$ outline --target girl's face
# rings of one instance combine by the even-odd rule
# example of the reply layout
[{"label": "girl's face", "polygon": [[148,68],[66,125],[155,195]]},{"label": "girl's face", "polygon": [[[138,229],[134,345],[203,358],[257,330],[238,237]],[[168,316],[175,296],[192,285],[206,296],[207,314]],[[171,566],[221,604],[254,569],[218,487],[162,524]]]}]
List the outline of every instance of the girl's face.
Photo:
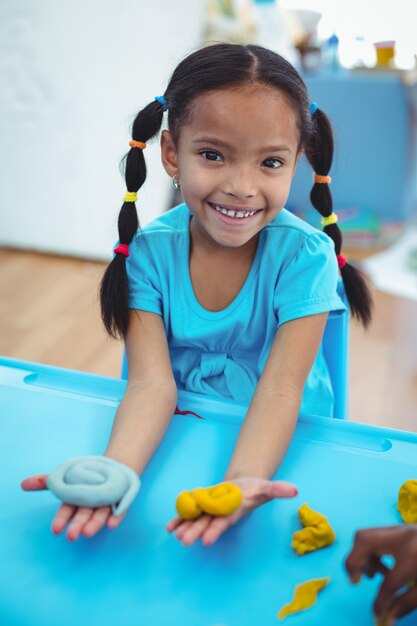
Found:
[{"label": "girl's face", "polygon": [[238,248],[248,243],[281,211],[287,199],[299,155],[299,131],[297,127],[297,115],[284,95],[276,89],[258,84],[249,84],[229,90],[218,90],[201,95],[194,102],[188,123],[181,127],[177,146],[168,131],[164,131],[161,138],[162,158],[167,173],[179,179],[184,200],[193,215],[194,227],[205,240],[215,247]]}]

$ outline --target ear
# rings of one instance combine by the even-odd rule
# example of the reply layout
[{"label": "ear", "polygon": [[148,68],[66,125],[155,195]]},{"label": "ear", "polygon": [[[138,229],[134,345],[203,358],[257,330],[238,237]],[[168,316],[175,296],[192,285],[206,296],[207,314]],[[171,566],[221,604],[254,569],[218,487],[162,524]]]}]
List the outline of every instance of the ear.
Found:
[{"label": "ear", "polygon": [[164,130],[161,135],[161,156],[163,165],[165,170],[170,177],[176,176],[178,177],[177,149],[171,134],[168,130]]}]

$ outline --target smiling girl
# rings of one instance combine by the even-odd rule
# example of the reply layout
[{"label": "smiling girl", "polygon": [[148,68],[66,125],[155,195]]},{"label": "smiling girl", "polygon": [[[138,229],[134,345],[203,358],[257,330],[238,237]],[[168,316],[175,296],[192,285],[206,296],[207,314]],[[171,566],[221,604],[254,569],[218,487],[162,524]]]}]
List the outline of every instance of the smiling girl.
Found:
[{"label": "smiling girl", "polygon": [[[333,142],[329,119],[315,104],[310,105],[305,85],[295,69],[281,56],[255,45],[214,44],[192,54],[177,66],[163,96],[158,97],[139,112],[134,122],[125,171],[127,191],[119,217],[119,245],[102,281],[101,294],[103,322],[110,335],[125,340],[129,373],[127,389],[117,413],[105,455],[127,466],[141,475],[167,429],[177,404],[177,388],[247,403],[247,412],[224,479],[241,487],[243,502],[235,512],[225,517],[202,516],[196,520],[173,519],[167,526],[187,546],[201,538],[205,546],[213,543],[231,525],[254,508],[275,497],[292,497],[298,492],[292,484],[271,480],[286,453],[300,411],[332,416],[333,404],[332,387],[320,344],[329,312],[339,312],[346,308],[336,292],[340,269],[352,313],[366,325],[370,320],[371,299],[363,279],[341,254],[342,240],[329,189]],[[166,110],[168,119],[161,136],[162,164],[176,186],[181,188],[184,202],[140,230],[135,206],[136,194],[147,178],[143,151],[148,140],[159,134]],[[303,152],[314,169],[311,203],[321,213],[325,232],[320,232],[284,209],[298,161]],[[64,502],[53,523],[54,532],[59,533],[69,524],[67,537],[92,536],[106,524],[113,529],[123,517],[112,514],[109,507],[78,507]],[[41,488],[33,476],[23,484],[26,489]]]}]

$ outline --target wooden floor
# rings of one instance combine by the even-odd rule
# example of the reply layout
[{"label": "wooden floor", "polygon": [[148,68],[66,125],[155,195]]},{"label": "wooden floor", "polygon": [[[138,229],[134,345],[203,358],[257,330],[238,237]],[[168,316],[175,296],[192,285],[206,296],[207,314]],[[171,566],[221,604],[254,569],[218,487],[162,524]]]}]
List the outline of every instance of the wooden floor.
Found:
[{"label": "wooden floor", "polygon": [[[98,287],[105,264],[0,248],[0,355],[111,376],[119,377],[122,350],[121,344],[107,337],[101,324],[98,300]],[[353,322],[351,329],[350,385],[350,416],[351,420],[417,431],[417,303],[375,291],[375,305],[374,324],[366,333]]]}]

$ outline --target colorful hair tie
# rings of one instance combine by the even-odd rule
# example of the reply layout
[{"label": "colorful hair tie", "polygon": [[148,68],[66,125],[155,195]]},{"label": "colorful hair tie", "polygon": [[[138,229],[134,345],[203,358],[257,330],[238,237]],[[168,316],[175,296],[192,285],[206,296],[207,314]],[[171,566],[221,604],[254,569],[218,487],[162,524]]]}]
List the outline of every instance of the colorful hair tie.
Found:
[{"label": "colorful hair tie", "polygon": [[313,179],[314,183],[323,184],[327,184],[331,183],[332,179],[330,176],[326,175],[322,175],[314,173],[313,175]]},{"label": "colorful hair tie", "polygon": [[321,223],[323,227],[325,227],[334,224],[338,222],[338,219],[337,214],[333,213],[331,213],[331,215],[322,218]]},{"label": "colorful hair tie", "polygon": [[132,140],[131,140],[127,143],[129,143],[129,146],[133,148],[144,149],[146,148],[146,143],[140,141]]},{"label": "colorful hair tie", "polygon": [[114,249],[114,253],[116,254],[120,254],[126,257],[127,259],[129,256],[129,246],[126,244],[120,244]]},{"label": "colorful hair tie", "polygon": [[309,106],[310,113],[311,117],[318,109],[319,108],[317,103],[315,102],[311,102]]},{"label": "colorful hair tie", "polygon": [[124,202],[136,202],[137,198],[137,193],[135,192],[131,192],[127,191],[124,196],[123,198]]},{"label": "colorful hair tie", "polygon": [[343,268],[346,265],[347,261],[346,257],[342,256],[344,255],[339,254],[338,256],[337,254],[337,259],[339,268]]},{"label": "colorful hair tie", "polygon": [[154,98],[154,100],[160,103],[163,107],[163,111],[167,111],[168,109],[168,104],[164,96],[158,96]]}]

